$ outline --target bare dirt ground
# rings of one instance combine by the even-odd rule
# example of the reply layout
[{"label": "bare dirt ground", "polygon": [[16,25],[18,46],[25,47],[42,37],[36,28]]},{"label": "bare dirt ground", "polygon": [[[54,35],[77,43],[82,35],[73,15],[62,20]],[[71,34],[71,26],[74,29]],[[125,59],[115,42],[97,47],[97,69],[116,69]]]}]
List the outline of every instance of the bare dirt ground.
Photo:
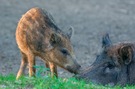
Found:
[{"label": "bare dirt ground", "polygon": [[[11,73],[16,74],[19,68],[21,56],[15,40],[15,33],[17,24],[22,15],[28,10],[33,7],[40,7],[45,9],[51,13],[59,27],[66,32],[69,26],[73,26],[75,30],[75,33],[73,38],[72,41],[75,51],[76,57],[77,55],[77,61],[83,66],[81,67],[86,67],[90,65],[95,60],[96,56],[102,48],[101,47],[101,38],[103,33],[106,32],[110,33],[110,37],[112,38],[113,42],[132,41],[135,41],[135,0],[0,0],[0,74],[6,75],[7,74]],[[67,77],[71,76],[71,73],[70,73],[59,68],[59,76],[63,77]],[[37,60],[38,64],[36,65],[44,65],[41,60]]]}]

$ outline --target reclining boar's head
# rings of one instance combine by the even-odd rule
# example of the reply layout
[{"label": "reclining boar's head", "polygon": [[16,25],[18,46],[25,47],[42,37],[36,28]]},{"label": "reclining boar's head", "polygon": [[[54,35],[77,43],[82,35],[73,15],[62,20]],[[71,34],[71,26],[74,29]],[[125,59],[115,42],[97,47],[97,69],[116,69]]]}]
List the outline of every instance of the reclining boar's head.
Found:
[{"label": "reclining boar's head", "polygon": [[51,45],[53,48],[48,54],[51,61],[56,64],[72,73],[76,73],[74,74],[78,73],[78,69],[79,70],[81,66],[76,62],[76,58],[74,54],[73,48],[70,40],[72,33],[72,29],[71,31],[72,28],[70,28],[69,32],[70,30],[71,32],[68,33],[70,34],[65,34],[61,32],[59,33],[60,32],[56,33],[52,33],[50,40]]},{"label": "reclining boar's head", "polygon": [[111,40],[110,39],[108,34],[105,34],[102,39],[102,45],[103,49],[101,53],[97,57],[94,63],[86,70],[81,74],[77,77],[87,80],[85,81],[91,81],[96,83],[105,85],[106,84],[114,85],[118,84],[120,85],[131,84],[135,83],[135,78],[134,74],[135,72],[133,67],[135,67],[134,60],[134,45],[131,43],[124,43],[112,44]]}]

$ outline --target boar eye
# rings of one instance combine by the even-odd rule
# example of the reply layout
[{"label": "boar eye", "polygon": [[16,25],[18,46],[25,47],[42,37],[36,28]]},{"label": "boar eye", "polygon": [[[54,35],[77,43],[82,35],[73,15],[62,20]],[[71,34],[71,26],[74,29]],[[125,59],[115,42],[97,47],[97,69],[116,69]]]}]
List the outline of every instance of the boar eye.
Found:
[{"label": "boar eye", "polygon": [[112,69],[114,67],[113,64],[109,63],[108,63],[107,67],[110,69]]},{"label": "boar eye", "polygon": [[65,55],[68,55],[68,51],[65,49],[61,49],[61,53]]},{"label": "boar eye", "polygon": [[105,64],[105,68],[109,68],[110,69],[114,68],[114,65],[112,63],[108,62]]},{"label": "boar eye", "polygon": [[111,65],[107,66],[111,69],[113,68],[113,65]]}]

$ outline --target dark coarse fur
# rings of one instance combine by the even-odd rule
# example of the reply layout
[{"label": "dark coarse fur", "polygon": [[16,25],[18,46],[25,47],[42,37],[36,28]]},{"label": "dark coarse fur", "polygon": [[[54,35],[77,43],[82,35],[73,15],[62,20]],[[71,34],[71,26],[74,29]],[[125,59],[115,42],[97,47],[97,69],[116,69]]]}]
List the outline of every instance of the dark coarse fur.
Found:
[{"label": "dark coarse fur", "polygon": [[102,39],[102,45],[103,49],[102,51],[97,57],[94,63],[84,71],[77,76],[77,77],[85,80],[89,82],[90,81],[100,84],[107,85],[105,84],[114,85],[121,85],[123,86],[127,84],[135,84],[135,44],[133,43],[128,42],[124,42],[113,44],[112,43],[109,37],[109,34],[105,34]]}]

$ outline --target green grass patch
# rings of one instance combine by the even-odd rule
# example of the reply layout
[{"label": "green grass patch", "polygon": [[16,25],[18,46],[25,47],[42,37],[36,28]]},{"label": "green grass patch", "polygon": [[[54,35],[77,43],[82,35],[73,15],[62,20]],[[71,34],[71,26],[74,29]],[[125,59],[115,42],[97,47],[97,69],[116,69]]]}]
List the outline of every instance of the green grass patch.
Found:
[{"label": "green grass patch", "polygon": [[37,77],[29,77],[23,76],[18,80],[17,81],[15,75],[12,74],[4,76],[2,75],[0,75],[0,89],[135,89],[135,86],[128,86],[124,87],[116,86],[115,87],[107,86],[98,85],[91,83],[88,84],[86,83],[82,80],[77,80],[74,78],[58,78],[54,77],[52,78],[48,73],[48,77],[47,75],[43,76],[41,75],[43,71],[44,72],[48,71],[48,69],[44,69],[43,67],[36,66],[35,68],[39,69],[38,70],[36,76]]},{"label": "green grass patch", "polygon": [[49,76],[37,77],[22,77],[18,80],[15,79],[15,75],[11,75],[5,76],[0,75],[0,89],[135,89],[135,86],[128,86],[121,88],[123,87],[117,86],[113,87],[109,86],[96,85],[91,83],[87,84],[83,81],[81,81],[83,80],[79,81],[74,78],[67,78],[69,79],[63,78],[55,78],[55,77],[53,78]]}]

